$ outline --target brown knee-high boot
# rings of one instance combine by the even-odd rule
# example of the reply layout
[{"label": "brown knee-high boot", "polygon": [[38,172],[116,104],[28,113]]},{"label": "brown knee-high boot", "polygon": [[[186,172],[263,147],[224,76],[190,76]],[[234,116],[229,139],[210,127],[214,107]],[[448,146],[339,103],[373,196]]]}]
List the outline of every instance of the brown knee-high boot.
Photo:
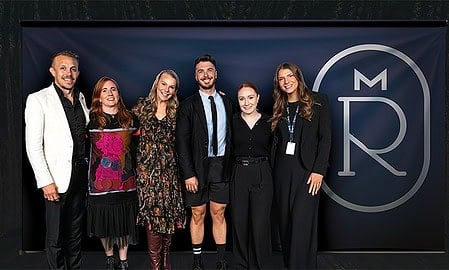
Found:
[{"label": "brown knee-high boot", "polygon": [[172,238],[172,234],[163,234],[162,239],[162,265],[164,270],[171,270],[171,267],[169,255],[170,247]]},{"label": "brown knee-high boot", "polygon": [[154,270],[157,270],[161,269],[161,261],[162,239],[162,234],[156,233],[154,233],[148,229],[147,230],[147,235],[148,249],[150,261],[150,268]]}]

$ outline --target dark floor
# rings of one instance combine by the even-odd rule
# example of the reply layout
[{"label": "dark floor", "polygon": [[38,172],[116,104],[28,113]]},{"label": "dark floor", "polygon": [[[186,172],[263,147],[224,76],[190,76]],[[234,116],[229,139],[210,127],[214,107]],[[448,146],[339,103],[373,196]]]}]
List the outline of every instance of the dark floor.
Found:
[{"label": "dark floor", "polygon": [[[404,269],[424,269],[428,270],[437,269],[449,269],[449,256],[445,253],[320,253],[318,257],[318,269],[393,269],[397,270]],[[0,264],[0,269],[46,269],[46,261],[44,252],[34,252],[32,253],[25,253],[14,258],[8,258]],[[82,253],[84,257],[83,269],[104,269],[105,260],[103,252],[92,251]],[[129,251],[129,259],[130,269],[149,269],[149,261],[146,254],[142,251]],[[172,269],[191,269],[191,256],[190,252],[172,252],[171,257]],[[206,269],[215,269],[215,262],[216,254],[212,252],[208,252],[204,254],[204,261]],[[281,268],[281,254],[276,251],[270,261],[269,269],[277,269]],[[227,258],[232,270],[232,254],[228,253]]]}]

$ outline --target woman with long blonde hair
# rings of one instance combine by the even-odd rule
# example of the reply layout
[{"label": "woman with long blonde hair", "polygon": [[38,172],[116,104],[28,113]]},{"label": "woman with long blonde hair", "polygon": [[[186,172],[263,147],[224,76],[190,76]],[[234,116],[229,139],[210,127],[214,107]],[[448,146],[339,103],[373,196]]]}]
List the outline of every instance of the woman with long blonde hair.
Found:
[{"label": "woman with long blonde hair", "polygon": [[138,213],[138,224],[145,226],[146,230],[151,269],[171,269],[169,254],[172,236],[176,229],[185,228],[185,212],[181,192],[181,185],[178,177],[178,173],[174,142],[175,138],[176,118],[176,111],[179,103],[176,94],[179,87],[179,76],[172,70],[162,70],[156,77],[147,97],[140,99],[138,103],[133,109],[133,113],[139,118],[140,126],[140,139],[137,159],[139,212]]}]

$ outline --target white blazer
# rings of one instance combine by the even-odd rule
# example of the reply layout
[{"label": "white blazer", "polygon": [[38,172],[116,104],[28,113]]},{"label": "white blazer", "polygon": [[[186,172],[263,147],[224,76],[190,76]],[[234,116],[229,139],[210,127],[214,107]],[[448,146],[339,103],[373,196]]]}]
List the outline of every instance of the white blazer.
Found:
[{"label": "white blazer", "polygon": [[[34,172],[38,189],[52,183],[56,184],[59,193],[63,193],[67,191],[70,182],[72,165],[73,143],[68,121],[65,114],[62,104],[54,86],[52,85],[37,92],[30,94],[27,98],[25,110],[25,138],[27,155]],[[89,120],[89,113],[84,96],[80,92],[79,99],[86,118],[86,126]]]}]

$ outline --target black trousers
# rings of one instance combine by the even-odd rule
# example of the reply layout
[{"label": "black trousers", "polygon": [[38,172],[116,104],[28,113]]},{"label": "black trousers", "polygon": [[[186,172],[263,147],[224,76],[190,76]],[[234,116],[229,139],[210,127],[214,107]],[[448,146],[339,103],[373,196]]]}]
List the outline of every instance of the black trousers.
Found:
[{"label": "black trousers", "polygon": [[314,196],[308,193],[309,186],[306,183],[310,173],[306,171],[298,161],[297,157],[284,156],[283,161],[277,160],[274,172],[275,194],[276,201],[279,213],[279,228],[282,248],[283,252],[284,266],[290,269],[315,269],[317,266],[317,233],[318,211],[320,193]]},{"label": "black trousers", "polygon": [[60,193],[60,199],[56,202],[45,200],[46,214],[46,252],[49,269],[77,269],[81,268],[82,257],[81,254],[81,244],[83,217],[85,211],[87,186],[87,164],[84,160],[73,164],[72,169],[72,173],[69,188],[65,193]]},{"label": "black trousers", "polygon": [[233,177],[231,187],[231,208],[233,227],[233,254],[237,268],[252,269],[258,269],[265,268],[267,263],[270,259],[272,249],[271,242],[271,212],[273,192],[272,174],[268,160],[261,161],[263,162],[250,164],[244,163],[235,163],[233,170]]}]

